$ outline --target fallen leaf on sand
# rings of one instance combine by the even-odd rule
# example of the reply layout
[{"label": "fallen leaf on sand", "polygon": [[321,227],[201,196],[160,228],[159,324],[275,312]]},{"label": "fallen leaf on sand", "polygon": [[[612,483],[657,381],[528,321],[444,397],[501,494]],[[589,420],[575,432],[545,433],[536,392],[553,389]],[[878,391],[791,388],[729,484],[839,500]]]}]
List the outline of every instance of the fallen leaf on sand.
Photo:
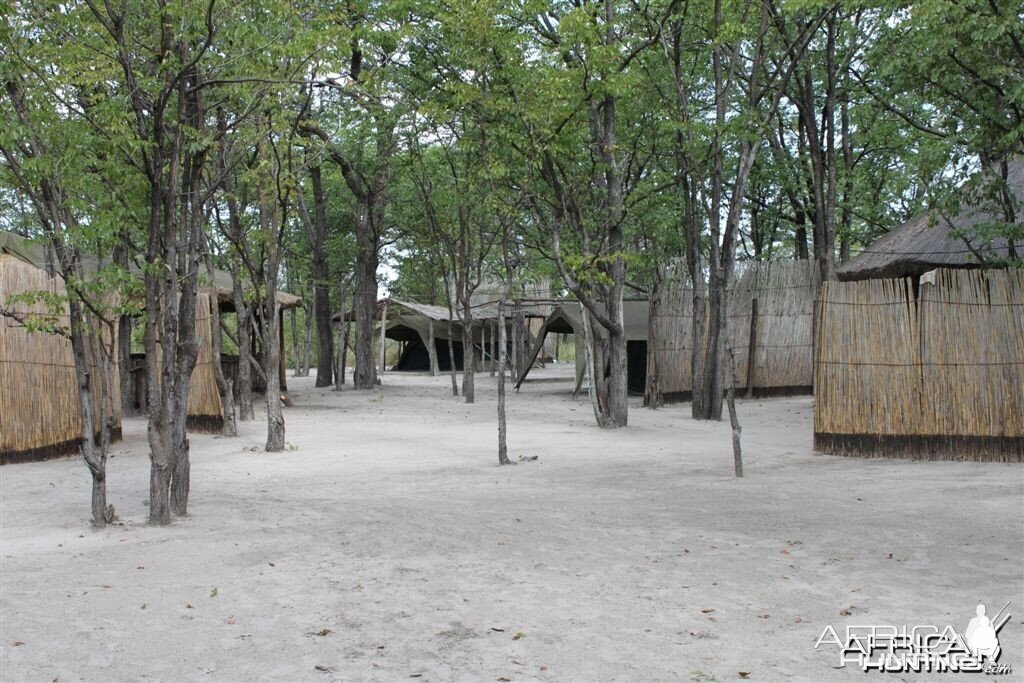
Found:
[{"label": "fallen leaf on sand", "polygon": [[218,594],[218,590],[215,586],[211,591],[210,596],[212,598],[217,596]]},{"label": "fallen leaf on sand", "polygon": [[233,616],[231,616],[226,620],[226,624],[233,625],[237,622],[236,621]]},{"label": "fallen leaf on sand", "polygon": [[12,642],[12,646],[16,646],[15,647],[24,645],[25,644],[24,641],[19,641],[17,640]]},{"label": "fallen leaf on sand", "polygon": [[506,630],[503,628],[495,627],[491,627],[491,630],[497,632],[503,632]]},{"label": "fallen leaf on sand", "polygon": [[714,612],[716,610],[712,608],[706,608],[701,610],[705,614]]},{"label": "fallen leaf on sand", "polygon": [[314,634],[321,637],[324,637],[334,632],[328,628],[324,628],[318,632]]},{"label": "fallen leaf on sand", "polygon": [[519,640],[526,637],[525,633],[521,631],[519,631],[513,636],[512,640]]},{"label": "fallen leaf on sand", "polygon": [[742,671],[738,672],[739,676],[743,679],[746,679],[750,676],[750,672],[745,672]]},{"label": "fallen leaf on sand", "polygon": [[499,677],[495,680],[503,682],[507,682],[511,681],[511,679],[507,677],[501,676],[503,677]]},{"label": "fallen leaf on sand", "polygon": [[323,665],[315,665],[315,670],[327,673],[333,672],[334,669],[331,667]]}]

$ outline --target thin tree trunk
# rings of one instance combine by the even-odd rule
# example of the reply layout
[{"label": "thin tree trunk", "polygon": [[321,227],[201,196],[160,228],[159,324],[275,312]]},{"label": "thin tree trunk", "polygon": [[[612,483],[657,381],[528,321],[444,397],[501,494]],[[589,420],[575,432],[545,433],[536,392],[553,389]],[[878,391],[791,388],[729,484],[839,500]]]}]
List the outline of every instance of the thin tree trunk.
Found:
[{"label": "thin tree trunk", "polygon": [[647,344],[647,367],[645,387],[644,405],[653,409],[657,409],[663,405],[663,399],[661,385],[659,356],[658,352],[659,340],[657,321],[660,315],[661,295],[661,275],[660,268],[655,266],[649,293],[649,306]]},{"label": "thin tree trunk", "polygon": [[428,354],[431,376],[437,377],[439,373],[439,369],[436,346],[436,339],[434,331],[434,322],[432,319],[428,321]]},{"label": "thin tree trunk", "polygon": [[[233,390],[224,375],[222,363],[222,325],[220,315],[220,303],[217,291],[213,290],[210,295],[211,303],[211,349],[215,378],[222,406],[222,416],[223,420],[222,431],[223,436],[233,437],[237,436],[237,425],[235,416]],[[208,248],[205,259],[208,275],[213,280],[214,270],[212,257]]]},{"label": "thin tree trunk", "polygon": [[268,434],[265,448],[266,452],[282,452],[285,446],[285,427],[280,390],[277,379],[281,360],[280,336],[279,331],[282,318],[276,304],[276,292],[267,291],[264,305],[265,325],[264,372],[267,378],[267,387],[265,397],[268,425]]},{"label": "thin tree trunk", "polygon": [[456,364],[455,360],[453,336],[453,330],[451,318],[451,314],[449,314],[449,320],[447,321],[448,347],[450,366],[450,375],[452,387],[452,395],[456,397],[459,395]]},{"label": "thin tree trunk", "polygon": [[233,272],[233,297],[236,311],[237,331],[236,344],[239,356],[237,385],[239,421],[245,422],[254,420],[254,408],[252,394],[252,374],[251,365],[253,361],[250,348],[253,334],[250,309],[248,304],[245,300],[240,280],[235,272]]},{"label": "thin tree trunk", "polygon": [[462,390],[465,403],[475,403],[475,353],[472,332],[472,312],[469,297],[463,296],[463,317],[462,321],[463,333],[463,383]]},{"label": "thin tree trunk", "polygon": [[512,463],[508,456],[507,441],[506,390],[505,371],[505,358],[506,340],[505,309],[508,289],[508,285],[506,282],[505,292],[499,304],[498,311],[499,342],[500,356],[497,360],[497,405],[498,427],[498,457],[499,465],[507,465]]}]

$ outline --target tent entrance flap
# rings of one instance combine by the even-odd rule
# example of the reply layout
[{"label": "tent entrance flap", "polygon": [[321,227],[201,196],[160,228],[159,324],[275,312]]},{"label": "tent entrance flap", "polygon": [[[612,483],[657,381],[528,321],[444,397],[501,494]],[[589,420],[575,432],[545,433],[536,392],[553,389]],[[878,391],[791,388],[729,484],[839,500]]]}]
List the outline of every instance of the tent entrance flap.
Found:
[{"label": "tent entrance flap", "polygon": [[[399,371],[415,371],[430,372],[430,357],[426,346],[417,334],[408,339],[404,352],[393,369]],[[435,347],[440,371],[450,372],[451,366],[448,345],[448,340],[435,339]],[[455,363],[455,370],[463,371],[463,346],[461,342],[453,342],[453,348]]]}]

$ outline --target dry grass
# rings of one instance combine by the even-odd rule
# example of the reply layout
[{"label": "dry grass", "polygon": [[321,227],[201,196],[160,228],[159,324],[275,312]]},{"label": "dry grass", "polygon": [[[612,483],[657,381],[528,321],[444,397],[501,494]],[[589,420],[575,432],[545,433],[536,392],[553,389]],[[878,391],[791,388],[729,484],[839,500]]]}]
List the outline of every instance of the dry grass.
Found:
[{"label": "dry grass", "polygon": [[935,459],[1024,461],[1024,272],[1015,271],[939,270],[933,284],[922,284],[916,297],[911,279],[830,282],[823,288],[816,365],[815,443],[820,450],[840,454],[875,455]]},{"label": "dry grass", "polygon": [[222,405],[217,387],[213,356],[212,331],[213,318],[211,306],[217,304],[208,292],[199,292],[197,296],[196,309],[196,329],[199,346],[196,362],[191,378],[188,406],[188,421],[190,430],[217,433],[221,431],[223,424],[223,416]]}]

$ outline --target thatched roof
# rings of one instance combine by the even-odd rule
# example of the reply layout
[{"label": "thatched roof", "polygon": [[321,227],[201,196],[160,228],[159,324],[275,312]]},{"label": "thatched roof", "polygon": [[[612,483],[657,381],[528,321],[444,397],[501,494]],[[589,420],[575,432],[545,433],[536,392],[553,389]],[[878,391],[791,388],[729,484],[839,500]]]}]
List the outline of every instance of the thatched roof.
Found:
[{"label": "thatched roof", "polygon": [[[967,230],[981,223],[1003,220],[1002,216],[995,216],[983,206],[970,206],[978,202],[964,201],[960,213],[954,216],[943,216],[935,211],[928,211],[909,220],[876,240],[850,262],[839,267],[836,272],[838,280],[857,280],[875,278],[901,277],[921,274],[939,267],[976,268],[982,265],[964,240],[950,233],[954,231]],[[1008,183],[1018,202],[1024,202],[1024,158],[1019,157],[1012,160],[1009,165]],[[978,251],[991,258],[1006,259],[1009,255],[1007,239],[998,239]],[[969,199],[965,189],[960,191]]]},{"label": "thatched roof", "polygon": [[[48,270],[53,258],[48,257],[48,249],[40,242],[24,238],[14,233],[0,231],[0,253],[9,255],[43,270]],[[200,286],[201,290],[210,292],[215,291],[222,310],[233,310],[233,285],[231,275],[224,271],[215,269],[212,283]],[[277,301],[280,308],[287,309],[302,306],[302,299],[296,295],[278,290]],[[90,255],[83,255],[83,265],[86,273],[94,273],[104,265],[97,257]],[[200,278],[209,280],[208,273],[203,272]],[[132,272],[137,270],[132,266]]]}]

